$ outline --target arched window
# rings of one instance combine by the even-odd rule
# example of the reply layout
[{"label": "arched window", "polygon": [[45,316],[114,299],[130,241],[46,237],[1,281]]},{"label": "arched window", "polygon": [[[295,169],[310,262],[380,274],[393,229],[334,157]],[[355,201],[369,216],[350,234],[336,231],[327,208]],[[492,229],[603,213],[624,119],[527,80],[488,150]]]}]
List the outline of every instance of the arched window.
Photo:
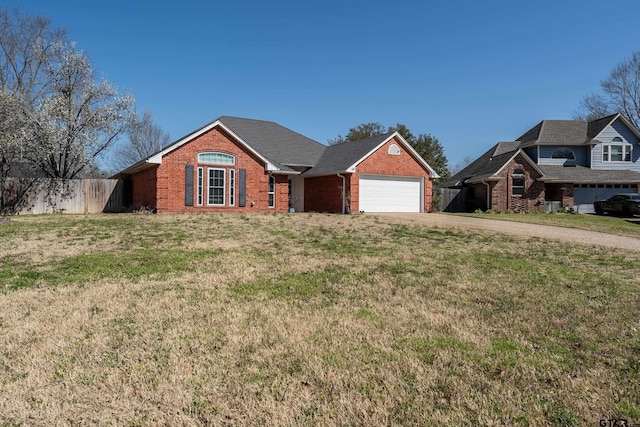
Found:
[{"label": "arched window", "polygon": [[614,137],[612,140],[612,142],[623,142],[622,138],[618,137]]},{"label": "arched window", "polygon": [[397,144],[393,144],[389,146],[388,150],[388,154],[393,155],[399,155],[400,153],[400,149]]},{"label": "arched window", "polygon": [[564,147],[555,150],[552,154],[551,158],[554,159],[564,159],[575,160],[575,155],[574,153],[571,149]]},{"label": "arched window", "polygon": [[223,153],[217,152],[204,152],[198,154],[198,163],[216,164],[235,165],[235,156]]},{"label": "arched window", "polygon": [[514,169],[511,179],[512,195],[517,196],[523,196],[525,189],[525,174],[523,169]]}]

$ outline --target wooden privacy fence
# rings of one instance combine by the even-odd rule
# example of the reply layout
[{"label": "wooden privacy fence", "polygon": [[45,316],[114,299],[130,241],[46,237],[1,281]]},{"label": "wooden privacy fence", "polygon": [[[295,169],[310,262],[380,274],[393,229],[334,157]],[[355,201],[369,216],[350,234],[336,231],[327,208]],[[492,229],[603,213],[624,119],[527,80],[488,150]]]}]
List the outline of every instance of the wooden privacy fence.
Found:
[{"label": "wooden privacy fence", "polygon": [[0,214],[78,213],[120,212],[124,210],[124,186],[122,180],[110,179],[95,179],[61,180],[41,178],[2,178],[0,182]]},{"label": "wooden privacy fence", "polygon": [[464,194],[461,189],[437,188],[437,193],[440,198],[440,204],[439,209],[443,212],[465,212],[466,209],[464,197]]}]

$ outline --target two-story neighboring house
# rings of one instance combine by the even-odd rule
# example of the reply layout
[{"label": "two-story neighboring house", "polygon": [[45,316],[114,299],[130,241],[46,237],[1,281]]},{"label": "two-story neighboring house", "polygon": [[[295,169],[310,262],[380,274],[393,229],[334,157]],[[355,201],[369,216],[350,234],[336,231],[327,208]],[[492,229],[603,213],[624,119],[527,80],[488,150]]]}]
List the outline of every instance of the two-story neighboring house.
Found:
[{"label": "two-story neighboring house", "polygon": [[574,120],[544,120],[525,133],[514,141],[498,143],[440,187],[460,190],[456,202],[449,205],[449,211],[455,205],[471,212],[476,209],[506,211],[556,210],[561,207],[574,209],[580,212],[593,212],[593,201],[606,199],[616,193],[637,193],[640,182],[640,133],[628,119],[619,113],[592,121]]}]

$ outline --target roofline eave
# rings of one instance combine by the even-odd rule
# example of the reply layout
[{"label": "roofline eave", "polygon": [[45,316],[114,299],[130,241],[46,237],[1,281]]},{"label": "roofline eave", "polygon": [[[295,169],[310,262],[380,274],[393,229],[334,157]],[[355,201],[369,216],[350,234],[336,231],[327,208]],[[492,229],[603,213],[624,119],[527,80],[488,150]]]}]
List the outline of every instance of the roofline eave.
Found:
[{"label": "roofline eave", "polygon": [[501,181],[506,179],[503,177],[492,175],[490,176],[480,177],[475,177],[464,181],[462,185],[467,184],[475,184],[487,182],[496,182]]}]

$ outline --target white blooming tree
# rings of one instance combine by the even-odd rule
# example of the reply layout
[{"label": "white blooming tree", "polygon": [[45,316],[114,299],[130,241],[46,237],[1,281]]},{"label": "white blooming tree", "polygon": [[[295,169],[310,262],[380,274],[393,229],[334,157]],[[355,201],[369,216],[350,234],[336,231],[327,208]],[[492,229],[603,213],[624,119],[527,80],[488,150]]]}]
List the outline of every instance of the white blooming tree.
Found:
[{"label": "white blooming tree", "polygon": [[95,161],[104,154],[127,129],[134,110],[134,101],[132,97],[118,94],[116,88],[107,81],[97,79],[86,54],[77,50],[75,44],[66,42],[64,31],[51,29],[49,20],[38,16],[23,16],[19,10],[9,12],[0,8],[0,113],[0,131],[4,132],[0,140],[0,161],[4,162],[3,171],[11,170],[10,162],[15,160],[16,147],[19,147],[21,163],[28,166],[34,175],[66,179],[83,177],[95,170]]},{"label": "white blooming tree", "polygon": [[121,96],[111,84],[104,80],[96,83],[92,68],[85,53],[76,50],[74,45],[59,44],[59,61],[48,65],[48,73],[52,90],[52,94],[44,100],[39,108],[39,117],[45,131],[43,137],[32,141],[27,150],[29,162],[40,171],[49,177],[69,179],[78,177],[92,169],[95,160],[126,130],[133,111],[134,100],[129,96]]},{"label": "white blooming tree", "polygon": [[16,160],[20,160],[23,153],[25,144],[35,136],[37,130],[30,119],[29,110],[20,98],[0,90],[0,178],[6,177],[10,174],[12,166]]}]

